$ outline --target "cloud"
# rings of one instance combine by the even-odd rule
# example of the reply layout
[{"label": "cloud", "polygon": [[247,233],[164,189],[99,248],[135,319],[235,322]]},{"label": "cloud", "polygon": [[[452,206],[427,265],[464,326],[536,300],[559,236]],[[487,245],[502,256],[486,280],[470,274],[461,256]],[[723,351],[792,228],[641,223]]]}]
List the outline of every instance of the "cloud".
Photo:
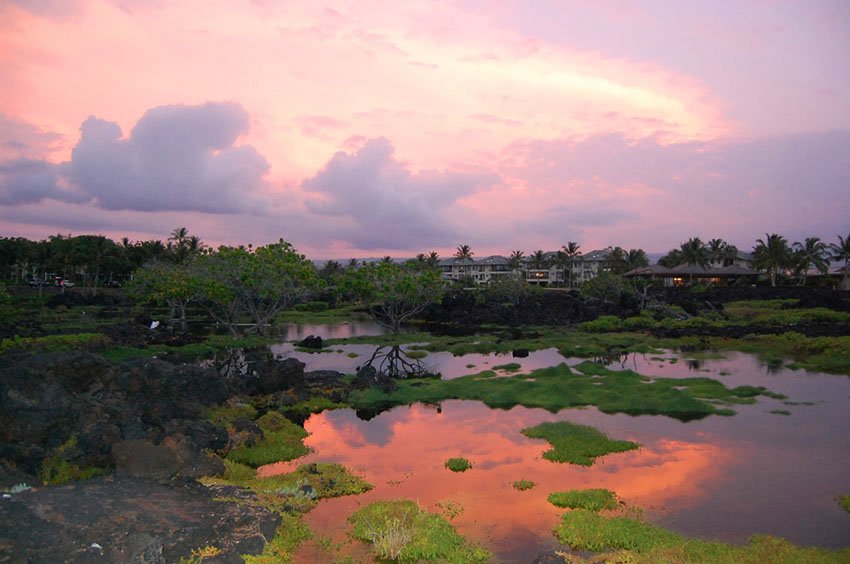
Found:
[{"label": "cloud", "polygon": [[[418,248],[426,244],[450,244],[456,236],[457,228],[448,222],[443,212],[458,200],[496,182],[499,178],[493,173],[464,173],[431,171],[411,172],[406,165],[396,160],[391,143],[386,138],[371,139],[354,153],[339,152],[313,177],[303,182],[303,188],[312,194],[306,204],[309,211],[318,215],[345,221],[336,233],[354,246],[364,249],[401,249]],[[335,230],[332,223],[328,223],[328,229]]]},{"label": "cloud", "polygon": [[732,239],[747,245],[764,232],[780,232],[795,241],[814,234],[828,239],[847,230],[850,202],[846,196],[850,174],[850,131],[827,131],[762,138],[665,144],[653,136],[633,142],[620,135],[599,135],[580,141],[570,139],[518,142],[503,151],[503,176],[521,197],[495,193],[489,197],[502,201],[505,209],[517,208],[520,197],[528,204],[542,201],[543,205],[525,207],[534,220],[510,221],[510,232],[555,236],[559,233],[578,233],[606,244],[640,245],[655,251],[670,245],[670,238],[683,240],[694,235]]},{"label": "cloud", "polygon": [[110,210],[161,211],[198,211],[211,213],[256,212],[259,208],[254,196],[269,168],[267,160],[250,145],[235,145],[238,138],[248,130],[249,120],[247,112],[236,103],[207,103],[199,106],[161,106],[147,111],[125,140],[118,124],[91,116],[82,123],[80,140],[74,148],[69,162],[57,165],[42,161],[6,161],[0,169],[0,201],[6,204],[32,202],[47,198],[77,202],[89,200],[97,207]]},{"label": "cloud", "polygon": [[61,142],[62,136],[57,133],[45,131],[29,123],[12,117],[0,112],[0,160],[4,160],[20,158],[43,158]]}]

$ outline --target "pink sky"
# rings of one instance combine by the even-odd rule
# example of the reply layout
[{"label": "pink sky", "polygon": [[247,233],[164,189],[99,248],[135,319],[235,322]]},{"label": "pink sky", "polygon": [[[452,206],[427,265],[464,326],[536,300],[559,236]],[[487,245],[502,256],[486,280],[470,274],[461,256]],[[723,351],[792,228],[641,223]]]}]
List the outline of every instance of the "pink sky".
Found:
[{"label": "pink sky", "polygon": [[791,241],[817,235],[830,242],[850,231],[850,6],[841,0],[750,2],[505,1],[313,2],[246,0],[0,0],[0,236],[45,237],[56,232],[161,239],[179,225],[212,244],[266,243],[283,237],[314,259],[391,255],[401,257],[435,249],[448,256],[459,243],[470,244],[477,255],[553,249],[577,240],[585,251],[614,244],[663,252],[692,236],[721,237],[746,250],[766,232],[782,233]]}]

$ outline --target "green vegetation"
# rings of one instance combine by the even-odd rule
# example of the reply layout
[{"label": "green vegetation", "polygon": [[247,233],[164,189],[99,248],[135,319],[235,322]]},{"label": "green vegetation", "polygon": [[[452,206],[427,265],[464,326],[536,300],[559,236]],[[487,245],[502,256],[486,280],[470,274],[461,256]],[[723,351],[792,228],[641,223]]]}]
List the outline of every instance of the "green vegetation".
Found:
[{"label": "green vegetation", "polygon": [[464,472],[472,468],[472,463],[468,459],[461,457],[448,459],[444,464],[445,467],[453,472]]},{"label": "green vegetation", "polygon": [[555,462],[564,462],[591,467],[597,457],[612,453],[623,452],[640,448],[638,443],[622,440],[611,440],[604,434],[592,427],[563,421],[542,423],[534,427],[523,429],[521,433],[530,438],[539,438],[547,440],[553,448],[543,453],[543,458]]},{"label": "green vegetation", "polygon": [[517,480],[512,483],[513,488],[519,491],[525,491],[534,488],[536,485],[536,483],[530,480],[520,479],[522,480]]},{"label": "green vegetation", "polygon": [[77,334],[60,334],[37,337],[18,337],[3,339],[0,343],[0,354],[12,351],[45,352],[72,350],[102,350],[112,342],[106,335],[99,333],[79,333]]},{"label": "green vegetation", "polygon": [[372,543],[376,555],[381,560],[414,561],[435,561],[456,563],[483,562],[491,556],[489,552],[468,542],[458,534],[452,525],[441,516],[427,512],[411,500],[388,500],[375,502],[359,509],[348,519],[353,525],[352,535],[359,540]]},{"label": "green vegetation", "polygon": [[849,513],[850,513],[850,495],[837,496],[836,500],[840,507]]},{"label": "green vegetation", "polygon": [[429,354],[423,350],[409,350],[402,353],[407,357],[411,359],[420,359],[424,358]]},{"label": "green vegetation", "polygon": [[754,536],[748,545],[740,546],[687,538],[673,532],[627,517],[608,518],[586,509],[576,509],[566,513],[554,532],[558,540],[576,550],[600,551],[607,550],[619,551],[605,555],[605,561],[628,562],[719,562],[727,563],[748,562],[794,563],[801,562],[846,562],[850,556],[850,548],[834,551],[825,549],[797,547],[783,539],[767,536]]},{"label": "green vegetation", "polygon": [[255,445],[251,446],[242,446],[230,450],[227,454],[227,459],[232,461],[250,466],[257,467],[275,462],[292,460],[309,453],[310,449],[303,444],[303,440],[308,434],[302,427],[291,422],[278,412],[268,412],[256,421],[258,425],[264,434],[264,438]]},{"label": "green vegetation", "polygon": [[39,477],[44,485],[60,485],[73,481],[86,480],[109,472],[109,468],[94,467],[82,468],[66,460],[64,456],[75,449],[77,445],[77,435],[72,435],[68,440],[57,448],[54,455],[46,457],[42,462],[39,472]]},{"label": "green vegetation", "polygon": [[547,500],[557,507],[573,509],[585,509],[590,511],[611,510],[617,509],[619,505],[617,497],[615,493],[606,489],[587,489],[583,490],[570,490],[562,492],[555,492],[549,495]]},{"label": "green vegetation", "polygon": [[255,470],[245,465],[226,459],[224,476],[204,478],[200,482],[209,485],[231,485],[251,490],[256,497],[244,498],[225,498],[221,500],[262,506],[279,514],[282,520],[273,539],[267,543],[261,555],[243,557],[248,564],[271,564],[281,562],[291,562],[293,553],[303,541],[312,537],[312,532],[301,519],[302,515],[314,508],[320,499],[361,494],[371,489],[372,485],[349,473],[345,467],[339,464],[315,463],[301,465],[293,472],[259,479]]},{"label": "green vegetation", "polygon": [[784,398],[761,387],[742,386],[730,389],[718,381],[707,378],[693,378],[679,379],[665,378],[651,379],[630,371],[612,371],[596,363],[584,362],[578,366],[578,374],[565,364],[533,371],[530,375],[520,375],[497,378],[495,372],[489,371],[450,380],[426,379],[399,380],[395,391],[387,394],[375,388],[353,392],[348,400],[354,408],[370,409],[411,404],[416,402],[437,403],[446,399],[464,399],[479,400],[491,407],[508,409],[517,405],[544,408],[554,413],[564,408],[593,405],[606,413],[661,414],[682,420],[698,419],[712,414],[730,415],[735,413],[719,405],[754,403],[757,395]]},{"label": "green vegetation", "polygon": [[507,364],[492,366],[492,370],[498,370],[510,372],[516,372],[522,369],[521,364],[515,363],[509,363]]}]

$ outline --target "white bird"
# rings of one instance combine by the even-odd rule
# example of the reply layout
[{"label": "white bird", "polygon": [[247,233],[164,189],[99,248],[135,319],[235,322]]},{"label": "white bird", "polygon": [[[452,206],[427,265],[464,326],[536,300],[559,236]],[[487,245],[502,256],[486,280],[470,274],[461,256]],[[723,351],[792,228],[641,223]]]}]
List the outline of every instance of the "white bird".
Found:
[{"label": "white bird", "polygon": [[160,324],[160,322],[158,321],[152,321],[150,328],[151,330],[155,330]]}]

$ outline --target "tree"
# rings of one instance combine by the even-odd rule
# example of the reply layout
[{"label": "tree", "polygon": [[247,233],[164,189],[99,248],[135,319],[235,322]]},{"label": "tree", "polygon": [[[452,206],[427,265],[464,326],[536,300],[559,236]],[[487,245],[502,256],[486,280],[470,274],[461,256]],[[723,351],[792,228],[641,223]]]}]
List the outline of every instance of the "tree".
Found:
[{"label": "tree", "polygon": [[699,237],[694,237],[681,244],[680,249],[681,257],[684,263],[690,266],[699,266],[704,268],[708,266],[711,257],[709,250]]},{"label": "tree", "polygon": [[667,268],[672,268],[679,265],[684,263],[684,258],[680,249],[671,249],[668,253],[663,256],[658,260],[658,264]]},{"label": "tree", "polygon": [[792,260],[796,273],[799,277],[799,285],[802,286],[805,282],[808,270],[813,267],[824,275],[828,270],[828,246],[818,237],[807,237],[803,243],[796,242],[792,245],[794,250]]},{"label": "tree", "polygon": [[[354,295],[360,299],[377,322],[396,334],[400,332],[402,325],[424,310],[429,305],[437,302],[442,298],[443,286],[440,272],[434,268],[422,269],[410,264],[374,263],[355,271],[347,271],[339,290]],[[365,365],[371,367],[378,366],[378,370],[392,377],[422,376],[426,371],[420,360],[408,358],[398,345],[390,347],[378,347]]]},{"label": "tree", "polygon": [[754,266],[758,269],[763,270],[767,272],[772,286],[775,287],[778,274],[790,265],[791,253],[785,238],[778,234],[769,234],[765,233],[765,239],[757,239],[757,243],[753,250]]},{"label": "tree", "polygon": [[474,253],[469,245],[463,244],[458,246],[454,255],[454,258],[460,261],[468,260],[472,260]]},{"label": "tree", "polygon": [[622,247],[617,246],[615,247],[608,247],[606,250],[606,257],[604,267],[610,274],[620,275],[624,273],[628,270],[627,252]]},{"label": "tree", "polygon": [[247,313],[252,322],[245,331],[266,333],[276,314],[302,300],[319,286],[314,265],[294,249],[291,244],[281,239],[279,242],[254,249],[223,247],[216,252],[198,257],[193,270],[198,282],[192,286],[197,288],[198,301],[213,318],[227,326],[233,335],[238,334],[236,327],[240,314]]},{"label": "tree", "polygon": [[443,292],[443,283],[439,271],[432,269],[421,270],[411,266],[392,263],[372,263],[354,271],[347,271],[341,285],[342,289],[351,293],[361,300],[378,323],[396,333],[400,331],[401,325],[423,311],[425,307],[440,300]]},{"label": "tree", "polygon": [[572,279],[573,263],[577,257],[581,256],[580,246],[577,242],[571,241],[562,247],[561,251],[566,260],[564,266],[567,277],[568,286],[572,287]]},{"label": "tree", "polygon": [[187,264],[176,264],[158,260],[149,263],[134,272],[133,278],[126,286],[128,293],[135,298],[166,304],[170,311],[170,320],[178,324],[181,330],[185,331],[187,327],[186,310],[189,303],[198,296],[199,292],[197,286],[200,282]]},{"label": "tree", "polygon": [[512,271],[520,270],[523,260],[524,256],[524,252],[521,250],[512,251],[508,259],[508,268]]},{"label": "tree", "polygon": [[848,233],[847,239],[839,235],[838,238],[838,244],[831,244],[830,249],[832,253],[829,260],[844,261],[842,287],[846,289],[848,280],[848,268],[850,268],[850,233]]},{"label": "tree", "polygon": [[625,257],[626,263],[627,271],[643,267],[649,266],[649,261],[644,249],[630,249]]},{"label": "tree", "polygon": [[437,267],[440,259],[437,251],[431,251],[428,255],[427,260],[428,264],[433,267]]},{"label": "tree", "polygon": [[547,259],[543,250],[536,250],[529,258],[529,262],[531,269],[539,270],[543,270],[548,269],[549,265],[549,261]]},{"label": "tree", "polygon": [[709,240],[706,246],[709,254],[709,258],[712,263],[718,262],[722,263],[724,257],[724,253],[727,243],[723,239],[717,238]]},{"label": "tree", "polygon": [[337,261],[328,259],[318,272],[318,277],[329,285],[335,285],[338,281],[344,271],[343,266]]}]

